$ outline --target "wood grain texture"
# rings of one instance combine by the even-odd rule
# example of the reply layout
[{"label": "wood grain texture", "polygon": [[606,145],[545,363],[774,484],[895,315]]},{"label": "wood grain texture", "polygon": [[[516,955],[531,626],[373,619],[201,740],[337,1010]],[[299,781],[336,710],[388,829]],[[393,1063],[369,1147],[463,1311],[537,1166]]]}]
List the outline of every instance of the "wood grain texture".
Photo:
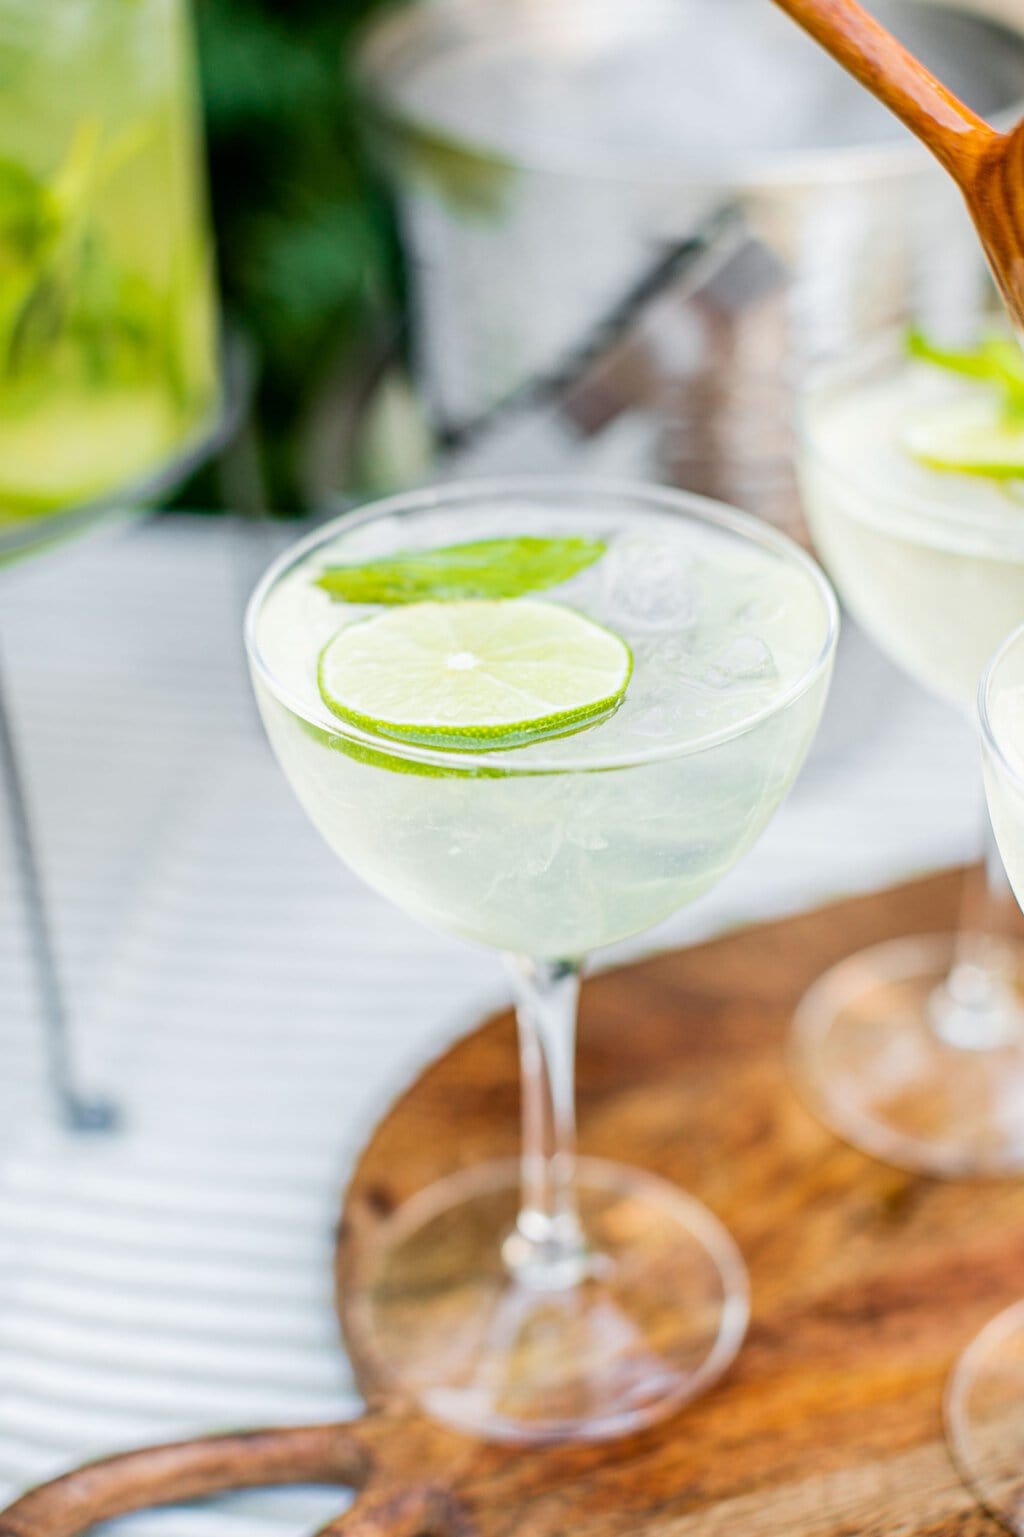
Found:
[{"label": "wood grain texture", "polygon": [[1019,333],[1024,333],[1024,123],[1009,135],[993,135],[989,143],[974,156],[972,164],[960,183],[1000,292]]},{"label": "wood grain texture", "polygon": [[346,1427],[324,1426],[216,1437],[141,1451],[94,1463],[29,1493],[0,1516],[0,1537],[71,1537],[97,1523],[138,1510],[241,1488],[312,1482],[334,1483],[357,1488],[367,1480],[372,1466],[372,1448]]},{"label": "wood grain texture", "polygon": [[1015,326],[1024,332],[1024,123],[1010,134],[999,133],[965,105],[856,0],[776,0],[777,4],[855,78],[888,107],[928,147],[961,188],[993,274]]},{"label": "wood grain texture", "polygon": [[[324,1528],[319,1537],[677,1537],[994,1537],[1001,1530],[977,1505],[950,1463],[941,1432],[941,1395],[952,1361],[981,1325],[1024,1290],[1024,1183],[940,1183],[886,1169],[836,1142],[799,1104],[786,1078],[783,1049],[794,1004],[815,976],[851,950],[896,934],[948,928],[956,918],[960,881],[946,876],[744,933],[595,979],[585,988],[580,1059],[582,1149],[652,1169],[694,1192],[725,1220],[742,1247],[753,1282],[753,1320],[748,1340],[729,1376],[706,1397],[656,1429],[624,1442],[519,1450],[471,1441],[434,1425],[384,1391],[360,1338],[348,1340],[373,1410],[358,1424],[250,1433],[140,1452],[89,1467],[30,1494],[0,1516],[0,1537],[71,1537],[114,1515],[227,1489],[292,1482],[338,1483],[360,1491],[351,1509]],[[459,1043],[426,1072],[382,1122],[356,1169],[340,1227],[337,1267],[341,1321],[350,1320],[354,1282],[386,1212],[433,1178],[517,1147],[516,1058],[512,1020],[501,1016]]]},{"label": "wood grain texture", "polygon": [[948,89],[911,52],[855,0],[775,0],[778,5],[849,73],[891,110],[958,178],[977,150],[994,137],[991,127]]}]

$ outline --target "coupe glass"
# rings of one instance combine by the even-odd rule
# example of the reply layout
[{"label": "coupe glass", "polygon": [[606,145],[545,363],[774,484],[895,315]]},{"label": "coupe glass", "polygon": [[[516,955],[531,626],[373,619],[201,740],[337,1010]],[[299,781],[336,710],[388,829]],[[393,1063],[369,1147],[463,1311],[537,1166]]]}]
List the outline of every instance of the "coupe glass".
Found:
[{"label": "coupe glass", "polygon": [[[694,496],[612,483],[524,480],[433,490],[387,501],[321,529],[273,565],[251,600],[245,633],[257,698],[276,755],[306,811],[337,853],[374,887],[428,922],[507,953],[517,1002],[522,1072],[522,1161],[471,1167],[424,1190],[390,1218],[358,1284],[358,1304],[381,1371],[434,1416],[469,1432],[510,1440],[611,1437],[652,1421],[701,1392],[724,1370],[742,1341],[748,1310],[745,1269],[730,1237],[708,1210],[650,1173],[575,1156],[574,1043],[581,960],[589,951],[647,929],[713,885],[748,849],[787,792],[812,740],[827,692],[837,631],[835,600],[821,572],[793,543],[754,520]],[[352,562],[405,550],[524,535],[582,535],[604,540],[607,552],[594,568],[548,594],[620,629],[637,661],[626,702],[612,720],[573,735],[512,750],[473,754],[408,747],[346,727],[320,705],[315,689],[316,654],[340,623],[311,580],[329,556]],[[761,615],[786,626],[787,682],[771,685],[772,658],[752,634]],[[702,656],[704,612],[736,609],[735,633],[722,655]],[[707,551],[715,555],[716,584],[704,574]]]},{"label": "coupe glass", "polygon": [[[983,1502],[1013,1533],[1024,1533],[1024,1300],[1007,1309],[987,1326],[965,1352],[951,1378],[946,1401],[947,1428],[954,1454],[965,1477]],[[1017,900],[1024,906],[1024,628],[1017,629],[995,654],[982,682],[979,698],[986,789],[995,835]]]},{"label": "coupe glass", "polygon": [[[972,717],[978,681],[992,649],[1024,616],[1024,514],[1005,485],[920,468],[895,440],[893,416],[910,408],[927,412],[961,384],[936,369],[910,363],[902,335],[883,338],[821,372],[804,398],[800,426],[799,470],[805,508],[818,553],[852,612],[884,651],[924,687]],[[1024,1012],[1020,992],[1021,952],[1008,933],[1018,920],[986,819],[986,878],[968,876],[958,933],[894,939],[841,962],[812,988],[797,1012],[793,1041],[795,1077],[813,1108],[840,1136],[886,1162],[917,1171],[946,1176],[1004,1172],[1024,1167]]]}]

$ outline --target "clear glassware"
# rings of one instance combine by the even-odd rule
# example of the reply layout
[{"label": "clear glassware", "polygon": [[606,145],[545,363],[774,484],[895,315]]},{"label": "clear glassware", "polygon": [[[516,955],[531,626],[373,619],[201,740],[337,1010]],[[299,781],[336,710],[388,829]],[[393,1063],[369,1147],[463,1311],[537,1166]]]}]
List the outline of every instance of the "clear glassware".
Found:
[{"label": "clear glassware", "polygon": [[[946,1400],[947,1430],[954,1456],[965,1478],[985,1506],[1012,1532],[1024,1534],[1024,1304],[1022,1300],[999,1315],[983,1330],[963,1354],[950,1380]],[[1016,899],[1024,906],[1024,628],[1019,628],[999,647],[986,672],[978,695],[986,789],[995,834]]]},{"label": "clear glassware", "polygon": [[[256,694],[271,744],[302,805],[332,848],[371,885],[429,923],[506,952],[517,1002],[522,1068],[522,1156],[519,1164],[484,1163],[425,1189],[390,1218],[357,1290],[380,1370],[436,1417],[474,1434],[521,1441],[615,1436],[652,1421],[704,1390],[725,1369],[741,1342],[747,1319],[746,1271],[732,1241],[710,1212],[680,1190],[648,1173],[575,1156],[574,1042],[582,960],[589,951],[647,929],[713,885],[747,851],[793,782],[816,729],[830,679],[837,629],[836,603],[822,574],[795,545],[753,519],[684,493],[615,484],[513,479],[414,493],[335,521],[285,555],[266,575],[250,603],[245,634]],[[330,554],[348,561],[481,539],[555,533],[602,539],[607,551],[589,570],[545,594],[619,630],[632,646],[636,664],[626,699],[614,717],[582,732],[512,750],[472,754],[401,745],[344,725],[323,706],[316,691],[316,657],[339,626],[337,611],[311,581]]]},{"label": "clear glassware", "polygon": [[[799,472],[805,509],[818,553],[851,611],[885,652],[923,686],[969,715],[983,668],[993,649],[1024,613],[1024,519],[1011,487],[918,466],[897,441],[897,423],[911,413],[929,412],[965,386],[962,381],[908,359],[903,336],[892,334],[821,371],[804,397],[799,430]],[[958,933],[916,938],[899,937],[840,962],[813,987],[798,1008],[792,1042],[793,1066],[799,1085],[816,1113],[842,1137],[880,1159],[909,1169],[944,1176],[1005,1172],[1024,1167],[1024,956],[1011,934],[1017,917],[986,819],[986,878],[968,877]]]},{"label": "clear glassware", "polygon": [[211,430],[219,407],[217,327],[188,0],[63,0],[56,8],[26,0],[0,0],[0,482],[0,558],[52,540],[117,499],[131,502],[189,455]]},{"label": "clear glassware", "polygon": [[[56,5],[27,0],[0,1],[0,566],[145,506],[185,477],[226,426],[221,397],[217,315],[188,0],[62,0]],[[112,1106],[83,1094],[72,1058],[68,1009],[33,825],[29,773],[22,760],[0,660],[0,798],[22,902],[54,1095],[64,1124],[76,1130],[106,1130],[116,1122]]]}]

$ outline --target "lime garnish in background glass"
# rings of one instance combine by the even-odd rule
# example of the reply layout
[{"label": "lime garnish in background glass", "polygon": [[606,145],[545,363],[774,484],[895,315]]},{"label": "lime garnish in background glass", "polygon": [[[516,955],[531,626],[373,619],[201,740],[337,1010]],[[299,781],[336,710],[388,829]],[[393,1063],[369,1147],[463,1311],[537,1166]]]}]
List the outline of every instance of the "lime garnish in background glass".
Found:
[{"label": "lime garnish in background glass", "polygon": [[966,392],[964,397],[921,414],[906,422],[901,431],[902,446],[920,463],[934,470],[1000,480],[1015,480],[1024,477],[1024,353],[1013,339],[997,335],[985,338],[974,348],[954,349],[938,346],[917,329],[908,334],[907,351],[912,358],[973,382],[979,387]]}]

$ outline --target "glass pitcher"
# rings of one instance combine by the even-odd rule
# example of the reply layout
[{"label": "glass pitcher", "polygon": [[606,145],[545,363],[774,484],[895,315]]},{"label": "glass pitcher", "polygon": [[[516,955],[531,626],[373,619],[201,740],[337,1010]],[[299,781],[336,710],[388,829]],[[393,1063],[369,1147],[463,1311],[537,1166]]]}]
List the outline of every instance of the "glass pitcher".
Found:
[{"label": "glass pitcher", "polygon": [[137,500],[148,482],[166,475],[206,435],[219,407],[216,315],[188,0],[0,0],[0,545],[52,533],[51,517],[123,495]]}]

